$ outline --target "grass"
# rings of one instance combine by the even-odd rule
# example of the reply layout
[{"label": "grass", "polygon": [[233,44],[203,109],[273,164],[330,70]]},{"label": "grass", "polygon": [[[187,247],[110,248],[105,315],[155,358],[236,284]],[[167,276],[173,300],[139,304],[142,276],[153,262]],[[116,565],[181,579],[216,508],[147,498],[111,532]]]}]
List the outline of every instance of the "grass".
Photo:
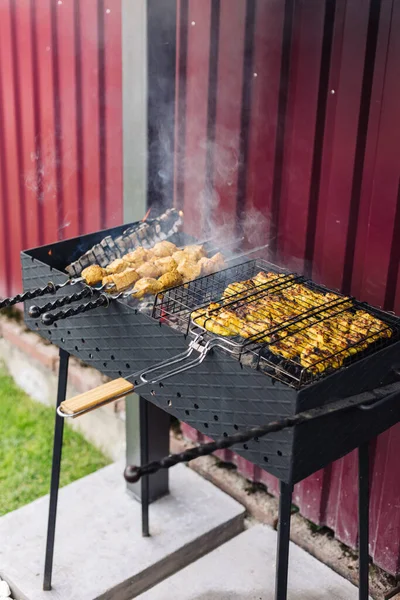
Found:
[{"label": "grass", "polygon": [[[0,516],[16,509],[49,492],[54,422],[54,409],[39,404],[30,399],[22,390],[17,387],[12,378],[0,370]],[[79,433],[66,426],[64,430],[64,438],[60,485],[63,486],[92,472],[106,465],[110,462],[100,451],[95,448]]]}]

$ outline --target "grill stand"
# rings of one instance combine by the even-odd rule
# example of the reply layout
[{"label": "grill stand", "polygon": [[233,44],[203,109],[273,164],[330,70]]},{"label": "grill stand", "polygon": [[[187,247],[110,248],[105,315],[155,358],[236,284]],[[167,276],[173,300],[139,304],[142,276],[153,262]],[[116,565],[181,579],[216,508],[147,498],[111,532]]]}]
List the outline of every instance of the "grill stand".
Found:
[{"label": "grill stand", "polygon": [[[149,459],[149,446],[148,429],[149,425],[148,412],[148,402],[141,396],[139,400],[140,422],[140,454],[141,464],[146,464]],[[143,537],[149,537],[150,533],[149,530],[149,476],[145,476],[141,481],[141,496],[142,518],[142,533]]]},{"label": "grill stand", "polygon": [[288,574],[289,554],[290,532],[290,524],[292,500],[293,489],[293,485],[284,483],[281,480],[280,485],[279,511],[278,530],[277,555],[276,576],[276,589],[275,594],[276,600],[286,600],[287,596]]},{"label": "grill stand", "polygon": [[358,449],[359,480],[358,501],[359,539],[359,600],[368,600],[369,588],[369,443],[364,443]]},{"label": "grill stand", "polygon": [[[359,467],[358,480],[358,489],[359,553],[359,600],[369,600],[369,594],[369,443],[367,442],[358,448],[358,463]],[[290,524],[293,490],[293,486],[280,481],[280,488],[277,549],[276,579],[275,590],[275,600],[287,600],[290,532]]]},{"label": "grill stand", "polygon": [[[52,587],[52,576],[57,509],[64,426],[64,419],[58,415],[57,409],[66,398],[69,359],[70,354],[60,347],[59,356],[58,386],[55,419],[49,508],[43,586],[43,591],[50,591]],[[155,417],[163,412],[154,405],[151,405],[141,396],[139,400],[140,442],[140,465],[146,464],[151,459],[157,459],[165,454],[165,446],[169,451],[169,415],[165,412],[162,419],[155,418],[152,427],[149,418],[149,412],[156,413]],[[143,477],[140,483],[140,491],[138,499],[142,505],[142,535],[147,538],[150,534],[149,529],[149,503],[168,493],[168,472],[162,472],[151,479],[157,484],[150,487],[149,476]],[[150,446],[153,439],[155,440],[158,435],[158,444]]]},{"label": "grill stand", "polygon": [[[64,420],[55,412],[55,423],[51,479],[49,509],[44,573],[43,590],[47,591],[51,590],[51,585],[53,562],[55,532],[57,508],[61,461],[63,437]],[[59,367],[58,384],[57,403],[56,408],[66,399],[66,393],[69,358],[69,353],[62,349],[59,350]]]}]

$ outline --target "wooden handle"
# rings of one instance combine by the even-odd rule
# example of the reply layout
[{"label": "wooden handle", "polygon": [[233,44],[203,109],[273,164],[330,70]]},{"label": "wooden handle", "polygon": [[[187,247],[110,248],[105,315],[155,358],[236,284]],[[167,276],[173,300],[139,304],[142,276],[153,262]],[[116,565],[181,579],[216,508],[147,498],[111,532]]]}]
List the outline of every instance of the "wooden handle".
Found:
[{"label": "wooden handle", "polygon": [[131,392],[134,390],[134,385],[123,378],[118,378],[84,393],[64,401],[61,403],[60,408],[65,414],[73,416],[82,411],[87,411],[92,410],[98,406],[107,402],[110,402]]}]

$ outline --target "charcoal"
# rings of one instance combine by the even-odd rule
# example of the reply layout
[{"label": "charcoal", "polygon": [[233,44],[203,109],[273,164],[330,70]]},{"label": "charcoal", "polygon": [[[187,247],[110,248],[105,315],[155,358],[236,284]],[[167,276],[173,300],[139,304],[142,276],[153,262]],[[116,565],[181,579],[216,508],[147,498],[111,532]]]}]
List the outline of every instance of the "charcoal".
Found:
[{"label": "charcoal", "polygon": [[181,214],[175,209],[169,209],[153,221],[140,222],[128,228],[119,236],[114,241],[110,236],[106,236],[102,241],[84,254],[77,260],[65,268],[70,276],[79,277],[83,269],[93,264],[98,264],[103,267],[136,247],[140,245],[150,247],[159,241],[165,240],[173,234],[177,232],[182,223],[182,219]]}]

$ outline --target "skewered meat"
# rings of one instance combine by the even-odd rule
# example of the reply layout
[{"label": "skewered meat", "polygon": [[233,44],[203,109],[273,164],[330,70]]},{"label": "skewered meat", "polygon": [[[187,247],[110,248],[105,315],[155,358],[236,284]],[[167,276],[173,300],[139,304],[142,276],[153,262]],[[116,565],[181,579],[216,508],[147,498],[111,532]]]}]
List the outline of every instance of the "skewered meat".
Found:
[{"label": "skewered meat", "polygon": [[164,290],[165,289],[166,289],[174,287],[182,284],[183,282],[183,278],[181,274],[176,270],[165,273],[158,280],[162,285]]},{"label": "skewered meat", "polygon": [[209,275],[219,271],[223,269],[226,265],[223,255],[221,253],[217,253],[211,258],[203,257],[198,261],[201,267],[201,271],[202,275]]},{"label": "skewered meat", "polygon": [[105,268],[107,275],[110,275],[121,272],[130,267],[129,263],[122,259],[117,259],[113,261]]},{"label": "skewered meat", "polygon": [[105,270],[98,265],[91,265],[83,270],[81,274],[82,277],[88,285],[94,285],[102,281],[102,279],[105,274]]},{"label": "skewered meat", "polygon": [[155,257],[159,257],[159,258],[171,256],[173,255],[173,253],[177,251],[177,246],[174,244],[170,242],[166,241],[162,241],[155,244],[155,245],[151,250],[151,254]]},{"label": "skewered meat", "polygon": [[192,261],[199,261],[202,257],[206,257],[207,253],[202,245],[189,245],[184,248],[183,251],[186,256],[186,257],[190,257]]},{"label": "skewered meat", "polygon": [[161,258],[160,258],[154,261],[161,271],[163,275],[169,272],[176,270],[178,265],[177,264],[175,260],[170,256],[167,257]]},{"label": "skewered meat", "polygon": [[187,256],[184,252],[183,250],[178,250],[172,254],[172,257],[176,262],[179,265]]},{"label": "skewered meat", "polygon": [[149,244],[167,239],[179,230],[182,224],[183,213],[173,208],[167,211],[154,220],[136,223],[129,227],[120,235],[114,239],[110,236],[107,236],[84,254],[76,261],[66,267],[66,270],[70,276],[80,276],[83,269],[91,265],[97,264],[104,268],[111,261],[117,258],[121,258],[128,251],[145,242]]},{"label": "skewered meat", "polygon": [[[122,272],[114,274],[109,276],[114,284],[115,286],[115,291],[121,291],[131,286],[138,281],[140,277],[136,271],[132,268],[128,268]],[[114,291],[113,289],[109,291]]]},{"label": "skewered meat", "polygon": [[114,286],[113,275],[106,275],[102,280],[102,285],[105,286],[110,286],[110,288],[113,284]]},{"label": "skewered meat", "polygon": [[156,263],[150,262],[146,262],[141,265],[141,266],[136,268],[136,270],[140,278],[152,278],[157,279],[162,273],[160,267],[155,264]]},{"label": "skewered meat", "polygon": [[143,262],[147,261],[150,255],[149,250],[145,249],[141,247],[138,247],[133,251],[127,254],[123,257],[126,262],[138,264],[145,263]]},{"label": "skewered meat", "polygon": [[183,277],[185,283],[200,277],[201,273],[201,265],[187,258],[178,264],[177,270]]},{"label": "skewered meat", "polygon": [[142,278],[136,282],[134,287],[133,292],[136,298],[140,299],[147,294],[152,294],[154,295],[163,290],[162,283],[154,278]]}]

